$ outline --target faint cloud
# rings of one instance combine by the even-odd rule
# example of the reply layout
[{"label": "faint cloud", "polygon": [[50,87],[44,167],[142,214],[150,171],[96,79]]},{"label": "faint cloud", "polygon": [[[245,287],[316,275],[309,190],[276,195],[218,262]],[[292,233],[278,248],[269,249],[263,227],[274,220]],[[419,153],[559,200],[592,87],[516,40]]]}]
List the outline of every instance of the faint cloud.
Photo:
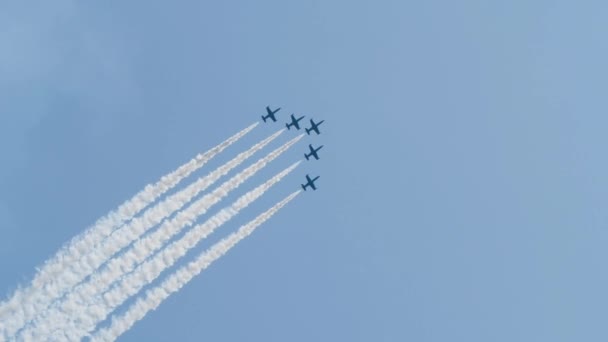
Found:
[{"label": "faint cloud", "polygon": [[[10,255],[14,250],[14,245],[13,243],[17,228],[9,211],[6,205],[0,200],[0,232],[2,232],[2,239],[0,239],[0,255]],[[4,258],[0,258],[1,260],[5,260]],[[2,269],[6,269],[3,266]]]},{"label": "faint cloud", "polygon": [[55,45],[56,37],[66,32],[70,22],[74,19],[76,11],[73,1],[40,2],[35,6],[31,6],[25,2],[9,1],[1,6],[0,15],[0,73],[1,77],[0,82],[27,82],[44,76],[57,67],[61,60],[61,47]]},{"label": "faint cloud", "polygon": [[111,25],[94,20],[96,15],[94,11],[87,9],[86,5],[70,0],[61,0],[52,2],[37,2],[36,6],[17,1],[4,2],[0,6],[0,113],[0,153],[4,156],[7,168],[0,170],[0,183],[5,180],[7,174],[26,159],[28,140],[32,138],[30,133],[38,125],[48,122],[45,117],[58,115],[56,101],[69,101],[77,103],[81,115],[87,118],[95,129],[112,126],[112,113],[129,114],[129,108],[140,100],[138,88],[133,80],[128,45],[124,44],[119,33],[112,31]]}]

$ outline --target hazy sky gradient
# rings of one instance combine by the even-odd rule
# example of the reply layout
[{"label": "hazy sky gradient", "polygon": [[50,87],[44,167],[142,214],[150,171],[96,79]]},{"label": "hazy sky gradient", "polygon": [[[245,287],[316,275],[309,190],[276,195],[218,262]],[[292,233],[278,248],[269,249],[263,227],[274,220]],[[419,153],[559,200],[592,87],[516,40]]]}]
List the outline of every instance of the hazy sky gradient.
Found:
[{"label": "hazy sky gradient", "polygon": [[[606,323],[608,274],[603,269],[608,256],[606,130],[608,4],[604,1],[305,1],[210,2],[108,1],[95,3],[61,0],[53,2],[7,0],[0,3],[0,177],[0,292],[7,293],[32,278],[36,267],[72,237],[148,183],[259,119],[266,105],[281,106],[280,123],[261,126],[196,175],[201,175],[278,129],[292,112],[326,120],[319,137],[309,137],[229,198],[234,199],[303,156],[307,143],[324,144],[320,161],[306,161],[282,183],[216,233],[204,246],[233,230],[296,189],[306,173],[320,174],[318,192],[302,194],[260,229],[122,337],[124,341],[561,341],[607,341]],[[274,148],[295,135],[291,131],[270,147]]]}]

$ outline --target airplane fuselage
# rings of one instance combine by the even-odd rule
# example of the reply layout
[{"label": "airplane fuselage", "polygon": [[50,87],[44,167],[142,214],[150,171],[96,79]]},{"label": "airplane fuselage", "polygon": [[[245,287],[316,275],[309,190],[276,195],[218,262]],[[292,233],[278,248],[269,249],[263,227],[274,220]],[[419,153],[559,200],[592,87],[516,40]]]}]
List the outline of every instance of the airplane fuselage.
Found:
[{"label": "airplane fuselage", "polygon": [[325,120],[319,121],[321,122],[315,123],[312,118],[310,121],[311,126],[310,128],[306,128],[306,132],[309,136],[310,134],[310,132],[314,131],[318,136],[320,133],[318,126],[319,127],[324,121]]},{"label": "airplane fuselage", "polygon": [[267,119],[271,119],[274,123],[275,122],[277,121],[275,115],[281,108],[280,107],[275,110],[274,111],[269,108],[269,106],[266,107],[267,114],[266,116],[262,116],[263,121],[266,122]]},{"label": "airplane fuselage", "polygon": [[317,161],[318,160],[320,159],[317,153],[323,146],[324,145],[322,145],[315,149],[312,145],[309,144],[310,153],[306,154],[305,152],[305,157],[308,161],[310,157],[314,157]]},{"label": "airplane fuselage", "polygon": [[295,117],[292,113],[291,117],[291,121],[290,123],[286,123],[286,126],[288,130],[292,127],[295,127],[298,131],[300,128],[299,122],[306,116],[302,116],[299,118],[295,118]]},{"label": "airplane fuselage", "polygon": [[310,178],[309,175],[306,175],[307,183],[305,184],[301,184],[302,187],[305,192],[308,186],[314,190],[318,190],[317,189],[314,183],[320,176],[318,176],[313,179]]}]

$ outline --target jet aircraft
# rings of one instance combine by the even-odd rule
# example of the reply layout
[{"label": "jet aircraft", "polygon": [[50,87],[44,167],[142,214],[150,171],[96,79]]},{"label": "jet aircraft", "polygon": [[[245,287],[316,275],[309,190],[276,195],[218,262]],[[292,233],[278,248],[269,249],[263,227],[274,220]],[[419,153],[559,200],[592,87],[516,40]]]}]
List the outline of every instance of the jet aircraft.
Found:
[{"label": "jet aircraft", "polygon": [[317,152],[324,146],[322,145],[315,149],[310,143],[309,145],[310,153],[306,154],[305,152],[305,157],[308,161],[310,157],[314,157],[317,161],[319,158]]},{"label": "jet aircraft", "polygon": [[318,176],[313,179],[310,178],[308,174],[306,175],[307,183],[305,184],[301,184],[302,187],[305,192],[307,187],[311,187],[313,190],[317,190],[316,185],[315,187],[314,182],[321,176]]},{"label": "jet aircraft", "polygon": [[318,127],[319,126],[325,121],[323,120],[319,121],[321,122],[315,123],[312,118],[310,121],[311,125],[311,127],[306,129],[307,134],[310,135],[310,132],[313,131],[317,133],[317,135],[320,134]]},{"label": "jet aircraft", "polygon": [[286,126],[288,130],[293,126],[294,127],[298,130],[300,130],[299,120],[300,121],[306,116],[301,116],[300,118],[296,118],[292,113],[291,118],[291,123],[286,123]]},{"label": "jet aircraft", "polygon": [[266,110],[268,114],[266,116],[262,116],[263,121],[266,122],[266,120],[270,118],[274,122],[276,122],[275,114],[282,108],[278,108],[275,110],[274,111],[269,108],[267,105]]}]

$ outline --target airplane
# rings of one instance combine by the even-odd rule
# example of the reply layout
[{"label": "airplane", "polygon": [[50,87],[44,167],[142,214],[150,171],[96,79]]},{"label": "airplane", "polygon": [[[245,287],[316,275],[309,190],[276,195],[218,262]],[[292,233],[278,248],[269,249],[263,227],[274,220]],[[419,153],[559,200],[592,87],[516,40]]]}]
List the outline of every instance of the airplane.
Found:
[{"label": "airplane", "polygon": [[311,125],[311,128],[306,128],[306,131],[309,136],[311,131],[314,131],[318,134],[316,135],[320,134],[318,127],[320,125],[325,121],[323,120],[317,123],[314,122],[312,118],[310,121]]},{"label": "airplane", "polygon": [[293,126],[298,130],[300,129],[299,122],[306,116],[301,116],[301,117],[296,119],[294,115],[292,113],[291,118],[291,123],[286,123],[286,126],[288,130],[289,130],[291,126]]},{"label": "airplane", "polygon": [[273,122],[276,122],[275,114],[282,108],[279,108],[273,111],[267,105],[266,110],[268,114],[267,116],[262,116],[263,121],[264,121],[265,123],[268,118],[272,119]]},{"label": "airplane", "polygon": [[301,184],[302,187],[305,192],[306,190],[306,188],[310,186],[313,190],[317,190],[316,185],[315,187],[314,182],[321,176],[318,176],[313,179],[310,178],[308,174],[306,175],[307,183],[305,184]]},{"label": "airplane", "polygon": [[311,156],[314,156],[317,161],[319,158],[317,154],[317,152],[324,146],[322,145],[315,149],[310,143],[309,145],[310,153],[306,154],[305,152],[305,156],[308,161]]}]

